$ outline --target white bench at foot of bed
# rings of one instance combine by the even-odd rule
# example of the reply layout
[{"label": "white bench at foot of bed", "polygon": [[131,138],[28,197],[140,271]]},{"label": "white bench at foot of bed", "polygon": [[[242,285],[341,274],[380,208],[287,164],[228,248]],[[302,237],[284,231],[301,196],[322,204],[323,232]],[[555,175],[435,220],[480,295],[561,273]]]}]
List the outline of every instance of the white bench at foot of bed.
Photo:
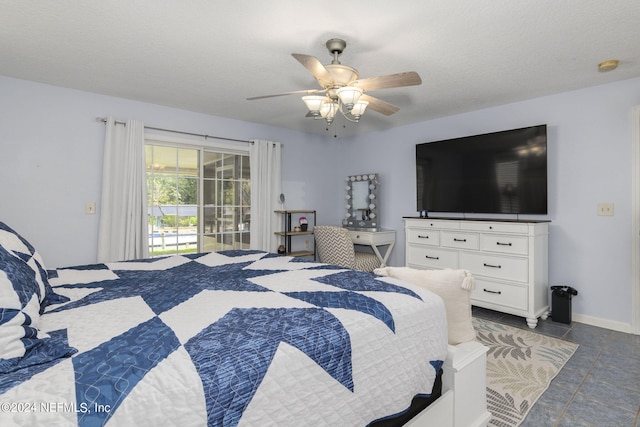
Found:
[{"label": "white bench at foot of bed", "polygon": [[487,411],[486,398],[486,353],[488,348],[475,341],[448,347],[448,355],[443,367],[443,388],[441,397],[405,425],[411,427],[475,427],[486,426],[492,415]]}]

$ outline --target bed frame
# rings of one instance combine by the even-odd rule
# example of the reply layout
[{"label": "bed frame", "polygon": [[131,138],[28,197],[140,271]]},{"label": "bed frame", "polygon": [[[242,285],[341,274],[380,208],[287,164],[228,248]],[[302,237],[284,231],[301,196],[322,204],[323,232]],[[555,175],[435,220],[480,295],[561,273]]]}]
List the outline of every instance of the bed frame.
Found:
[{"label": "bed frame", "polygon": [[487,411],[486,396],[486,353],[488,348],[477,342],[473,341],[453,346],[449,345],[447,358],[444,365],[442,396],[406,424],[409,427],[475,427],[486,426],[492,415]]}]

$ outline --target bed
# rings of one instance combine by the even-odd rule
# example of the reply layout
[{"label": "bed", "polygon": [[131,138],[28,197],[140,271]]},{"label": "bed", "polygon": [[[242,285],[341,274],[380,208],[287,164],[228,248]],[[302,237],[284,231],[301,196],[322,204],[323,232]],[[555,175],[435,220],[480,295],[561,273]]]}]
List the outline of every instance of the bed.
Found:
[{"label": "bed", "polygon": [[[139,426],[346,425],[394,425],[393,417],[407,414],[412,401],[438,401],[441,370],[452,350],[447,344],[446,318],[442,299],[417,286],[393,284],[371,274],[259,251],[225,251],[45,270],[44,262],[32,245],[0,222],[0,281],[3,316],[0,328],[10,325],[5,314],[14,313],[23,323],[13,327],[27,332],[12,342],[13,353],[0,353],[0,425]],[[0,330],[0,344],[11,342],[11,334]],[[8,286],[19,296],[7,297]]]}]

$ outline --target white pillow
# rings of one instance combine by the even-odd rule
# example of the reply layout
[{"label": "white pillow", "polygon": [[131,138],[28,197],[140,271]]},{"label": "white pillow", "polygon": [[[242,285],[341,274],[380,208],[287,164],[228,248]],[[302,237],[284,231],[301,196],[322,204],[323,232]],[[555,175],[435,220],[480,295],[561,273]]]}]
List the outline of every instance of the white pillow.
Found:
[{"label": "white pillow", "polygon": [[374,270],[375,274],[399,279],[427,289],[438,295],[444,300],[448,326],[448,342],[452,345],[475,340],[476,336],[472,323],[471,304],[470,299],[471,291],[475,286],[475,279],[468,271],[455,269],[433,270],[422,270],[405,267],[385,267]]}]

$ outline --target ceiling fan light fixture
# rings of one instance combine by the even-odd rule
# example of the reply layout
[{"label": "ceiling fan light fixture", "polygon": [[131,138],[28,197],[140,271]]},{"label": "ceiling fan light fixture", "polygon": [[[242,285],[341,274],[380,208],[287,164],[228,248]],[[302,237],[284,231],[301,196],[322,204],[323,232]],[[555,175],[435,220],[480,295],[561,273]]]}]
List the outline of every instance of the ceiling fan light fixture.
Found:
[{"label": "ceiling fan light fixture", "polygon": [[320,113],[323,118],[330,117],[335,117],[335,116],[337,109],[337,104],[327,99],[323,104],[320,109]]},{"label": "ceiling fan light fixture", "polygon": [[321,106],[320,113],[321,117],[325,119],[328,126],[332,123],[335,117],[336,113],[338,109],[338,105],[332,101],[327,99],[327,101]]},{"label": "ceiling fan light fixture", "polygon": [[[300,94],[308,110],[306,116],[318,120],[325,119],[327,124],[331,124],[339,111],[347,121],[358,122],[364,113],[368,109],[387,116],[394,114],[401,108],[364,93],[376,90],[419,85],[423,83],[417,72],[411,71],[360,79],[358,71],[354,68],[340,63],[338,57],[346,47],[346,42],[341,39],[330,39],[326,44],[328,50],[334,56],[330,64],[324,65],[317,57],[292,52],[292,57],[308,70],[320,85],[321,89],[302,90],[249,98],[246,100],[254,100],[286,95]],[[325,94],[320,96],[315,94]]]},{"label": "ceiling fan light fixture", "polygon": [[319,117],[321,114],[320,112],[322,105],[326,102],[327,98],[323,96],[311,95],[307,96],[303,96],[302,99],[305,104],[309,110],[310,114],[315,117]]},{"label": "ceiling fan light fixture", "polygon": [[351,113],[357,121],[358,121],[363,114],[364,114],[365,110],[369,103],[368,101],[358,100],[360,101],[356,102],[351,111]]},{"label": "ceiling fan light fixture", "polygon": [[336,93],[342,104],[347,111],[351,111],[355,105],[358,101],[363,92],[362,88],[350,86],[346,86],[338,89]]}]

